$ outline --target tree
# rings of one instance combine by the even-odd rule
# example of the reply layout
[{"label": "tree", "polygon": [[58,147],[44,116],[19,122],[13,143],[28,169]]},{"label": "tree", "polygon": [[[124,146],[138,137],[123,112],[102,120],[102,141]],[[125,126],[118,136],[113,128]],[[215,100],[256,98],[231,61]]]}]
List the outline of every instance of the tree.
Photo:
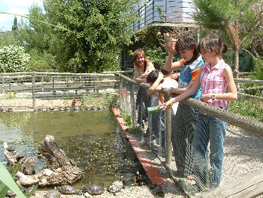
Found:
[{"label": "tree", "polygon": [[239,50],[242,44],[250,38],[260,33],[260,30],[255,29],[256,25],[260,19],[262,21],[262,11],[256,13],[255,5],[263,6],[261,0],[252,0],[248,1],[244,0],[193,0],[197,8],[197,11],[194,15],[195,20],[203,27],[210,29],[214,29],[222,31],[227,35],[233,46],[235,53],[235,57],[234,76],[238,78],[239,66]]},{"label": "tree", "polygon": [[57,60],[60,65],[60,70],[64,71],[79,72],[99,72],[110,69],[113,70],[117,68],[118,64],[117,56],[122,45],[131,43],[131,38],[133,34],[132,29],[129,27],[136,18],[132,7],[135,0],[130,1],[116,0],[89,0],[91,1],[75,0],[68,1],[60,0],[45,0],[44,5],[48,22],[49,23],[56,25],[56,27],[52,29],[52,41],[51,48],[52,52],[57,54]]},{"label": "tree", "polygon": [[14,22],[12,27],[12,31],[14,31],[14,32],[18,29],[17,26],[18,26],[17,21],[17,17],[15,15]]}]

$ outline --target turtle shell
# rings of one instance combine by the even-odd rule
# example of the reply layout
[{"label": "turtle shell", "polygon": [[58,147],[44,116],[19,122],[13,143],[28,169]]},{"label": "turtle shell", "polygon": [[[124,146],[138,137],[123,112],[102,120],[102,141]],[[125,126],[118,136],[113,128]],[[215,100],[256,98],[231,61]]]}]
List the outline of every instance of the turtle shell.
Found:
[{"label": "turtle shell", "polygon": [[73,186],[68,185],[65,185],[58,187],[58,191],[63,194],[75,194],[76,190]]},{"label": "turtle shell", "polygon": [[87,192],[92,195],[99,195],[103,193],[104,191],[104,187],[100,185],[96,185],[92,184],[91,185],[87,185],[82,188],[82,192]]}]

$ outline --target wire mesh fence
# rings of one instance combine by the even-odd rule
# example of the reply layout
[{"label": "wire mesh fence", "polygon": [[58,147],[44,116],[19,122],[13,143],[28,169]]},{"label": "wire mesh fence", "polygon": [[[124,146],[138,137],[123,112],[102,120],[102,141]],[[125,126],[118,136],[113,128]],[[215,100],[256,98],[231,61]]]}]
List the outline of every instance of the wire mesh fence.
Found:
[{"label": "wire mesh fence", "polygon": [[[218,157],[214,151],[214,142],[208,143],[208,150],[203,150],[206,154],[206,160],[198,159],[193,163],[193,136],[196,131],[194,122],[197,122],[197,118],[207,114],[210,119],[215,119],[215,123],[219,118],[227,122],[225,138],[221,138],[224,143],[224,153],[221,155],[224,156],[222,171],[220,186],[214,189],[219,188],[234,182],[239,181],[241,187],[242,178],[258,171],[263,172],[263,123],[258,121],[223,110],[214,108],[204,104],[202,102],[192,99],[188,99],[180,103],[177,109],[177,112],[174,116],[170,110],[165,112],[159,111],[152,113],[147,112],[147,107],[151,107],[156,106],[153,98],[147,95],[147,90],[149,86],[145,84],[139,84],[124,76],[121,76],[120,85],[120,108],[125,117],[129,117],[132,128],[129,132],[136,136],[139,140],[142,147],[147,147],[162,161],[171,175],[189,195],[195,195],[196,193],[213,192],[213,187],[211,184],[217,175],[212,174],[214,168],[213,164],[209,164],[209,158]],[[194,175],[201,179],[203,186],[197,185],[198,181]],[[237,187],[233,187],[231,192],[236,193]],[[254,193],[262,194],[262,191]],[[166,101],[168,100],[166,95]]]},{"label": "wire mesh fence", "polygon": [[116,89],[119,85],[119,81],[117,77],[112,73],[108,73],[98,74],[95,73],[87,74],[57,73],[6,73],[0,74],[0,106],[3,108],[15,107],[16,108],[29,108],[34,109],[40,106],[44,100],[46,101],[57,100],[61,100],[62,106],[68,106],[73,99],[76,99],[82,103],[91,95],[95,97],[99,95],[104,95],[107,93],[114,93]]}]

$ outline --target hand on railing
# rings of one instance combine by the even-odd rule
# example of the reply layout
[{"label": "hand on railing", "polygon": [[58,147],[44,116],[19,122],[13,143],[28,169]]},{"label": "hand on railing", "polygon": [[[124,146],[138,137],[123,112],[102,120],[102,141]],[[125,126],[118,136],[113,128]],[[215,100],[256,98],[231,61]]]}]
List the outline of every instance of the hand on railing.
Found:
[{"label": "hand on railing", "polygon": [[175,104],[175,99],[173,98],[171,99],[165,103],[161,105],[162,107],[162,111],[167,111],[172,105],[173,107],[174,102]]}]

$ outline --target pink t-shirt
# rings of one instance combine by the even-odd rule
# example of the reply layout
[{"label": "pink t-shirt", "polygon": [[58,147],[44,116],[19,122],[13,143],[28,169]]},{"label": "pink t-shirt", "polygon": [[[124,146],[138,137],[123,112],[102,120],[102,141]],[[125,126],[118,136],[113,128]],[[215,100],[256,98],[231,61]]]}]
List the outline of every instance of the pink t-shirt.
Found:
[{"label": "pink t-shirt", "polygon": [[[212,67],[207,63],[205,63],[202,69],[201,76],[201,91],[202,95],[205,94],[218,94],[225,93],[225,89],[227,88],[227,83],[225,78],[223,74],[225,66],[227,66],[223,59],[221,59],[218,64],[213,67]],[[221,108],[226,109],[227,105],[227,101],[223,100],[219,100],[215,99],[216,100],[209,99],[211,100],[206,101],[206,103],[214,106],[218,108]]]}]

